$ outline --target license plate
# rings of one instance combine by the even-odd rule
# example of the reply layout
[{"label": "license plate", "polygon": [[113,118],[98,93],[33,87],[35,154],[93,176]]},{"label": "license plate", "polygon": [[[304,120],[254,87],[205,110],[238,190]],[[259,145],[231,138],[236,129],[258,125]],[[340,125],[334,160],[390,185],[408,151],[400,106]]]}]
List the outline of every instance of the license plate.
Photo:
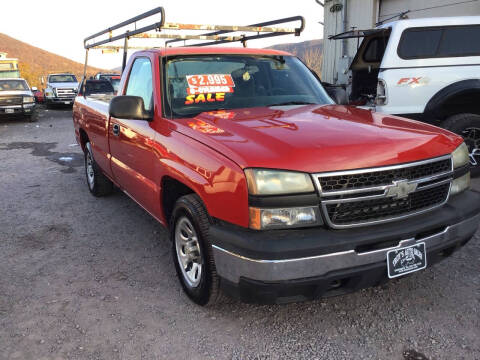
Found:
[{"label": "license plate", "polygon": [[426,257],[426,250],[425,243],[424,242],[393,250],[387,251],[387,260],[388,278],[394,278],[426,268],[427,264]]},{"label": "license plate", "polygon": [[11,109],[7,108],[6,110],[5,108],[5,113],[14,113],[14,109]]},{"label": "license plate", "polygon": [[65,101],[64,104],[68,105],[72,102],[69,101]]}]

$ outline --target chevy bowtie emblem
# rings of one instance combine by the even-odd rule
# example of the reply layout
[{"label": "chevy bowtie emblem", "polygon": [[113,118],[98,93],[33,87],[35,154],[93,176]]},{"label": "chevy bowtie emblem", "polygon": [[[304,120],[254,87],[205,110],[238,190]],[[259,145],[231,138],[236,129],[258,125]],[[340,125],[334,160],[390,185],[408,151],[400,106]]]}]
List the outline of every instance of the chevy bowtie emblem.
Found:
[{"label": "chevy bowtie emblem", "polygon": [[408,180],[400,180],[398,181],[393,181],[393,185],[388,186],[387,189],[386,196],[388,197],[392,197],[398,199],[403,199],[407,197],[410,193],[414,192],[417,188],[417,183],[409,183]]}]

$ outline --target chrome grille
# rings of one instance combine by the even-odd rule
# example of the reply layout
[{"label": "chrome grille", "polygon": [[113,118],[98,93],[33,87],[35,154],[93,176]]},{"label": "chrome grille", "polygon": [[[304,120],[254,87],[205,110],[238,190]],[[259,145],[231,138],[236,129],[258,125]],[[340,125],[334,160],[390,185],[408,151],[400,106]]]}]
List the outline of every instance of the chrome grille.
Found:
[{"label": "chrome grille", "polygon": [[75,89],[71,88],[57,88],[56,91],[57,97],[60,98],[72,98],[76,96],[76,94]]},{"label": "chrome grille", "polygon": [[23,97],[21,96],[7,96],[5,97],[0,97],[0,106],[21,105],[23,102]]},{"label": "chrome grille", "polygon": [[335,224],[342,225],[346,224],[367,222],[373,220],[379,221],[414,211],[425,209],[443,203],[448,195],[450,184],[444,184],[439,186],[415,192],[402,199],[385,198],[325,205],[330,219]]},{"label": "chrome grille", "polygon": [[351,189],[391,184],[393,180],[404,179],[414,180],[435,174],[447,172],[451,170],[451,160],[448,159],[443,160],[415,166],[379,171],[367,172],[355,174],[348,174],[322,177],[319,179],[322,191],[330,191],[347,189]]},{"label": "chrome grille", "polygon": [[314,175],[321,199],[321,207],[326,221],[332,228],[345,228],[380,223],[395,220],[430,210],[442,205],[448,200],[451,182],[453,177],[453,170],[451,156],[447,155],[442,157],[413,163],[377,168],[319,174]]}]

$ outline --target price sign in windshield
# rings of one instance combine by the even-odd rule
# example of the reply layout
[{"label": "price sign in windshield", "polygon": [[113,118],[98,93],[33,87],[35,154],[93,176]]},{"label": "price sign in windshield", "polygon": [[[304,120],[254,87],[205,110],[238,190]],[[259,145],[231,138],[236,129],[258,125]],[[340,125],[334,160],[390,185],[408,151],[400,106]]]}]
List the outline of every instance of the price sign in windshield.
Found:
[{"label": "price sign in windshield", "polygon": [[201,75],[186,75],[188,86],[187,92],[192,95],[194,94],[217,93],[233,93],[235,84],[230,74],[205,74]]}]

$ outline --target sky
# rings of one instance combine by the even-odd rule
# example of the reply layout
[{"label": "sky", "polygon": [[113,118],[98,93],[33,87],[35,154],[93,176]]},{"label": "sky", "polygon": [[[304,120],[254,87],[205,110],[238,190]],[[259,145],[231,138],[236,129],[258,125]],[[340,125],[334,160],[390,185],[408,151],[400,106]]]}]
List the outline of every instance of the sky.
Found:
[{"label": "sky", "polygon": [[[313,0],[298,0],[294,1],[280,0],[209,0],[145,0],[123,1],[99,0],[64,1],[52,0],[41,1],[35,0],[19,0],[15,1],[2,1],[2,13],[13,16],[2,16],[0,23],[0,32],[32,45],[84,64],[85,52],[83,45],[83,38],[144,12],[159,6],[164,6],[167,22],[227,25],[245,25],[298,15],[304,16],[306,20],[306,27],[300,38],[292,35],[269,39],[250,41],[248,47],[263,47],[286,42],[296,42],[323,38],[323,26],[318,22],[323,20],[323,8]],[[89,65],[107,69],[121,66],[121,56],[116,54],[102,54],[99,50],[89,52]],[[12,15],[23,9],[21,17]],[[163,44],[156,41],[157,46]]]}]

